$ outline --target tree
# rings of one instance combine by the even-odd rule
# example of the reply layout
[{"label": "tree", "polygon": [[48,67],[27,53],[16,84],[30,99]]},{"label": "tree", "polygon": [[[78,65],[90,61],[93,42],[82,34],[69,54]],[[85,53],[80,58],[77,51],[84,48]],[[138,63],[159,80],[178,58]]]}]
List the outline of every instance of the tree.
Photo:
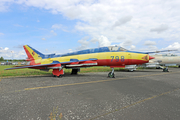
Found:
[{"label": "tree", "polygon": [[4,61],[4,58],[2,57],[1,56],[0,61]]}]

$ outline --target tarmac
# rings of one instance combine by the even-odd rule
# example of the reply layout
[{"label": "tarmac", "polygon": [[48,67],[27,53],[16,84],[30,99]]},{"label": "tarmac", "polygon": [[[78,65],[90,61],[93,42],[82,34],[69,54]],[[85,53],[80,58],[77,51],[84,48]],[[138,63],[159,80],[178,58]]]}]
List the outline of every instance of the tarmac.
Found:
[{"label": "tarmac", "polygon": [[65,74],[64,77],[60,78],[49,76],[18,77],[4,78],[0,80],[0,119],[5,120],[78,120],[170,120],[176,120],[180,119],[180,68],[169,68],[169,72],[164,72],[160,69],[143,69],[132,72],[120,71],[115,71],[116,78],[107,78],[108,72],[88,73],[80,73],[76,75]]}]

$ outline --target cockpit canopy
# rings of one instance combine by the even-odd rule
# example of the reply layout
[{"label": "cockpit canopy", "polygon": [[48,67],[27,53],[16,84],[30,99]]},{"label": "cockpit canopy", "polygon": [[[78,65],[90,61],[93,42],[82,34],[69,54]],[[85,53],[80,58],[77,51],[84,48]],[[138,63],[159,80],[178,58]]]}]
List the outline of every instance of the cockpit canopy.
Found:
[{"label": "cockpit canopy", "polygon": [[82,50],[78,51],[65,54],[61,55],[55,55],[52,57],[59,57],[72,55],[87,54],[94,53],[105,52],[109,52],[124,51],[128,51],[128,50],[122,47],[118,46],[110,46],[106,47],[102,47],[91,49]]},{"label": "cockpit canopy", "polygon": [[128,50],[122,47],[118,46],[109,46],[108,49],[109,47],[109,51],[128,51]]}]

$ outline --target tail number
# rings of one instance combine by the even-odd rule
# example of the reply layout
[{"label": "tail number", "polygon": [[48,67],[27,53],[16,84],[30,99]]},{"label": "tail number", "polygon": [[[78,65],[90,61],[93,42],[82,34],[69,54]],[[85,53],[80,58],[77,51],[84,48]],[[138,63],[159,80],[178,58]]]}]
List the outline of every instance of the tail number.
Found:
[{"label": "tail number", "polygon": [[[119,62],[119,56],[111,56],[111,61],[112,63],[115,58],[116,62]],[[121,56],[121,62],[124,62],[124,56]]]}]

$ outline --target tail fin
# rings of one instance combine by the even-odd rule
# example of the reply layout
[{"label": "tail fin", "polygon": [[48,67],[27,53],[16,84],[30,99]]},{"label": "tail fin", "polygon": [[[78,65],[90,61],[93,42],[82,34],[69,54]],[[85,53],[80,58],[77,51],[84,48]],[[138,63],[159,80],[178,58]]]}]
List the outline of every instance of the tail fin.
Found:
[{"label": "tail fin", "polygon": [[23,46],[26,53],[28,57],[27,61],[29,61],[37,59],[42,59],[44,55],[44,54],[41,53],[28,45],[25,45]]}]

